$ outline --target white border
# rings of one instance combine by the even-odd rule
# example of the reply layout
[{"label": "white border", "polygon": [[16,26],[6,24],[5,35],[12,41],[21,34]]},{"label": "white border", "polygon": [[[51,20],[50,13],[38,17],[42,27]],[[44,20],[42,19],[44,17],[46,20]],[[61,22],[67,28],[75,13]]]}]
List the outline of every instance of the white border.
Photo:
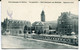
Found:
[{"label": "white border", "polygon": [[[77,49],[1,49],[1,20],[0,20],[0,50],[77,50]],[[1,2],[0,2],[0,19],[1,19]],[[80,9],[80,1],[79,1],[79,9]],[[79,14],[80,14],[80,10],[79,10]],[[80,15],[79,15],[79,19],[80,19]],[[80,38],[80,34],[79,34],[79,38]],[[79,25],[80,25],[80,22],[79,22]],[[80,46],[79,46],[79,49],[80,49]],[[80,33],[80,30],[79,33]],[[80,43],[79,44],[80,45]],[[80,21],[80,20],[79,21]],[[80,28],[80,27],[79,27]],[[80,41],[79,42],[80,42]]]}]

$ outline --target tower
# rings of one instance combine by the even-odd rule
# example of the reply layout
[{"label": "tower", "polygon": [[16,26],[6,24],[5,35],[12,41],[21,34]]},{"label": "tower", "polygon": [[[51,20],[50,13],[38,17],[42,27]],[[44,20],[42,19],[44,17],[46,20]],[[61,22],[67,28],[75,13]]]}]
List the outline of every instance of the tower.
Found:
[{"label": "tower", "polygon": [[43,10],[42,9],[41,16],[41,21],[44,22],[45,22],[45,15]]}]

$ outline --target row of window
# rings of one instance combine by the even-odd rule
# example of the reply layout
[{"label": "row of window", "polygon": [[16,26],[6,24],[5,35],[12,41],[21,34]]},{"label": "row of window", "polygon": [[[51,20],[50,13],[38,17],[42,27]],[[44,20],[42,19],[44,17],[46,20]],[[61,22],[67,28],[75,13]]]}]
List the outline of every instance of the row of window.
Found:
[{"label": "row of window", "polygon": [[27,24],[25,23],[29,24],[29,22],[25,21],[9,21],[8,19],[7,23],[12,23],[23,24],[21,23]]}]

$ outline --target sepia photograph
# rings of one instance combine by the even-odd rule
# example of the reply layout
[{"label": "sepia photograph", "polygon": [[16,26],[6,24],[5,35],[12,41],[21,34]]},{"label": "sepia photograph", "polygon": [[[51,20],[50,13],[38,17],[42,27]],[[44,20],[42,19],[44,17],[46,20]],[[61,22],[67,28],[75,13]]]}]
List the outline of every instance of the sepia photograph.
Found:
[{"label": "sepia photograph", "polygon": [[79,18],[78,10],[79,12],[78,7],[79,7],[78,4],[78,0],[1,0],[2,4],[1,7],[2,5],[1,16],[1,48],[4,49],[78,49],[78,34],[79,36],[78,31],[78,16]]}]

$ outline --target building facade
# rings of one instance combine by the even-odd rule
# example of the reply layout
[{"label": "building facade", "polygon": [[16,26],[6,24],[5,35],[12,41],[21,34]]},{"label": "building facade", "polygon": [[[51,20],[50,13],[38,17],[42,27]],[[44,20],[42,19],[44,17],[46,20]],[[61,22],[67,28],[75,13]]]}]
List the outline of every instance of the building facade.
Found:
[{"label": "building facade", "polygon": [[31,23],[28,21],[15,20],[9,19],[5,19],[6,23],[6,30],[8,33],[9,31],[11,35],[17,35],[25,33],[22,31],[24,31],[24,27],[27,26],[27,27],[31,27]]},{"label": "building facade", "polygon": [[78,16],[70,13],[71,12],[65,12],[61,13],[61,15],[60,17],[59,15],[57,27],[58,34],[67,35],[71,35],[72,32],[75,32],[75,34],[78,34]]},{"label": "building facade", "polygon": [[44,22],[37,22],[34,27],[35,27],[35,33],[38,34],[45,34],[49,33],[49,25],[48,25]]},{"label": "building facade", "polygon": [[[32,24],[32,27],[34,31],[35,29],[35,33],[40,34],[49,34],[50,31],[54,30],[52,31],[56,30],[57,24],[57,22],[53,21],[45,21],[45,14],[43,10],[42,9],[41,16],[41,21],[37,21]],[[54,34],[53,32],[51,33],[50,34]]]}]

